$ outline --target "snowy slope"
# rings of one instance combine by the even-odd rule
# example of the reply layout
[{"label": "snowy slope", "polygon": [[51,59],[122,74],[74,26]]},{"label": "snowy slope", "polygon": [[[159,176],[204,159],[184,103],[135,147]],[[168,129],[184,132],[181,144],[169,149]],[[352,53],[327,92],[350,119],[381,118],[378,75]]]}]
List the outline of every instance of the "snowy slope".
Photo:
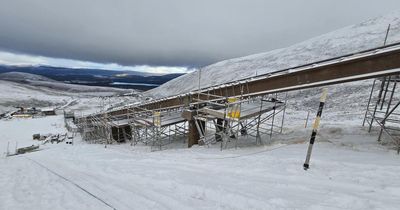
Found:
[{"label": "snowy slope", "polygon": [[[255,146],[254,139],[246,139],[254,145],[221,151],[218,146],[186,148],[180,139],[178,147],[157,152],[149,152],[149,146],[139,145],[132,147],[128,144],[103,146],[76,141],[74,145],[58,144],[41,146],[42,150],[37,152],[8,158],[0,158],[0,187],[0,209],[94,209],[116,209],[120,210],[141,209],[302,209],[398,209],[400,193],[400,179],[396,178],[400,172],[399,156],[392,150],[378,144],[375,136],[368,135],[365,128],[361,128],[356,120],[344,121],[339,118],[323,118],[323,126],[314,147],[310,170],[304,171],[302,167],[307,147],[306,141],[310,134],[310,128],[306,129],[294,125],[286,128],[283,135],[275,136],[272,143],[264,146]],[[0,121],[0,129],[26,129],[27,134],[9,133],[6,138],[19,140],[19,144],[29,144],[27,138],[32,138],[27,132],[62,132],[62,128],[58,126],[62,121],[60,117],[48,118],[19,121]],[[4,151],[6,145],[5,138],[0,138],[0,151]],[[29,123],[42,124],[30,127]],[[288,121],[295,119],[290,114]],[[266,136],[265,141],[271,141]]]},{"label": "snowy slope", "polygon": [[0,80],[0,113],[12,110],[16,107],[20,106],[27,107],[35,107],[39,108],[48,107],[60,107],[65,105],[71,103],[68,107],[69,109],[73,109],[87,113],[98,111],[103,107],[100,106],[110,106],[113,104],[130,101],[136,101],[136,99],[131,97],[119,97],[120,94],[129,92],[131,90],[102,87],[96,87],[80,85],[74,85],[57,82],[42,81],[22,82],[15,82]]},{"label": "snowy slope", "polygon": [[[262,74],[313,62],[373,48],[378,47],[383,45],[388,25],[391,24],[391,29],[388,38],[388,44],[400,41],[400,10],[387,15],[372,19],[362,23],[351,26],[316,37],[289,47],[258,54],[222,61],[205,67],[201,69],[201,86],[204,87],[250,77]],[[158,87],[147,92],[147,94],[156,98],[174,95],[187,92],[198,88],[198,70],[170,81]]]},{"label": "snowy slope", "polygon": [[28,84],[32,86],[39,87],[43,87],[55,90],[65,91],[77,93],[88,92],[111,92],[124,94],[132,91],[129,90],[109,87],[102,87],[82,85],[70,84],[57,81],[51,79],[43,76],[28,73],[16,72],[8,72],[6,73],[0,73],[0,80],[7,81],[15,82],[23,84]]},{"label": "snowy slope", "polygon": [[34,81],[51,81],[55,82],[55,80],[42,76],[28,73],[18,72],[9,72],[5,73],[1,73],[0,76],[0,80],[14,81],[16,82],[21,81],[25,81],[29,80]]}]

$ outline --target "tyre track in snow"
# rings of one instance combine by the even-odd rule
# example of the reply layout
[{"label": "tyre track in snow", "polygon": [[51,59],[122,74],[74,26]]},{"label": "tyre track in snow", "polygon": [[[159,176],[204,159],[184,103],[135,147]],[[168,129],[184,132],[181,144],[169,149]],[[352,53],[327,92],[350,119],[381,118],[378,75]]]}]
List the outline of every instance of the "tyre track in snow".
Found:
[{"label": "tyre track in snow", "polygon": [[89,191],[78,184],[67,178],[52,170],[40,163],[30,158],[26,157],[25,158],[31,161],[37,165],[55,175],[69,183],[75,186],[92,197],[96,199],[105,205],[109,207],[114,210],[118,210],[116,208],[99,197],[95,195]]}]

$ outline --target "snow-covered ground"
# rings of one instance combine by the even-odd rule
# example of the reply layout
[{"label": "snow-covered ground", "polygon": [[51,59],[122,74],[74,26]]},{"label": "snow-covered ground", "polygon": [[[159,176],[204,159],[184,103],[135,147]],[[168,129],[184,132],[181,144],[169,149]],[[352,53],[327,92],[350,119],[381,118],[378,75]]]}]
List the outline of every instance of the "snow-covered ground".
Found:
[{"label": "snow-covered ground", "polygon": [[8,143],[11,152],[14,152],[16,146],[20,147],[24,147],[29,146],[33,144],[38,144],[38,142],[32,140],[32,134],[61,134],[66,133],[63,116],[59,115],[57,116],[52,116],[39,118],[27,119],[18,119],[18,118],[10,120],[0,120],[0,138],[1,136],[0,145],[0,151],[3,156],[6,151]]},{"label": "snow-covered ground", "polygon": [[12,110],[19,106],[26,107],[35,107],[39,108],[52,107],[60,107],[75,111],[78,115],[92,113],[122,103],[135,102],[137,98],[128,96],[124,97],[120,96],[123,94],[132,92],[132,90],[128,90],[112,88],[86,86],[82,85],[75,85],[56,82],[43,81],[17,82],[1,80],[0,77],[0,113]]},{"label": "snow-covered ground", "polygon": [[[128,144],[110,145],[105,149],[103,145],[87,144],[76,139],[73,146],[64,143],[42,146],[42,150],[33,153],[0,159],[0,209],[170,209],[397,209],[400,204],[400,179],[396,179],[400,171],[400,156],[386,146],[382,146],[376,142],[376,131],[371,135],[367,134],[366,128],[360,126],[361,120],[347,120],[342,114],[334,120],[323,118],[322,125],[312,157],[310,170],[304,171],[302,167],[306,152],[310,128],[304,129],[301,117],[289,112],[288,120],[292,125],[286,127],[282,135],[274,136],[272,140],[264,136],[265,146],[256,146],[251,138],[249,145],[220,151],[219,146],[186,148],[181,141],[176,143],[176,147],[156,152],[150,152],[149,147],[142,145],[132,147]],[[0,121],[0,129],[27,129],[23,132],[39,131],[46,132],[63,131],[60,125],[63,120],[58,117],[19,121]],[[20,144],[32,144],[31,136],[17,132],[6,135],[7,139],[19,139]],[[2,137],[0,147],[4,150],[5,137]],[[33,127],[27,126],[28,122],[37,125]]]}]

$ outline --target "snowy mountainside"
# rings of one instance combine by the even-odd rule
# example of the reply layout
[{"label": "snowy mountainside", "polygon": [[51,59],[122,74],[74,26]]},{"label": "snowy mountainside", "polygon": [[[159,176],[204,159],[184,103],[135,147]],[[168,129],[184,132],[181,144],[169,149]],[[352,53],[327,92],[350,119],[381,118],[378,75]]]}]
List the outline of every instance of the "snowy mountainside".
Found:
[{"label": "snowy mountainside", "polygon": [[32,81],[51,81],[55,82],[55,80],[42,76],[28,73],[18,72],[9,72],[5,73],[1,73],[0,76],[0,80],[14,81],[15,82],[31,80]]},{"label": "snowy mountainside", "polygon": [[34,87],[40,87],[49,88],[55,90],[65,91],[77,93],[86,92],[115,92],[123,94],[125,93],[132,92],[129,90],[116,88],[106,87],[91,86],[71,84],[61,82],[42,76],[34,74],[18,72],[9,72],[5,73],[0,73],[0,81],[2,80],[20,83],[23,84],[28,84]]},{"label": "snowy mountainside", "polygon": [[23,107],[35,107],[39,108],[50,107],[62,107],[68,104],[68,109],[72,109],[77,112],[91,113],[111,106],[114,104],[136,101],[136,98],[128,96],[121,96],[125,93],[131,93],[130,90],[102,87],[98,87],[79,85],[75,85],[49,81],[24,81],[17,82],[2,80],[0,80],[0,113],[10,111],[15,109],[14,107],[22,106]]},{"label": "snowy mountainside", "polygon": [[[395,43],[400,41],[400,10],[384,16],[379,17],[354,25],[343,28],[305,41],[286,48],[278,49],[267,52],[223,61],[201,68],[201,86],[205,87],[237,80],[251,77],[262,74],[318,61],[373,48],[378,47],[383,45],[388,25],[391,24],[391,28],[388,37],[387,44]],[[148,91],[147,94],[155,98],[170,96],[198,89],[198,84],[199,70],[179,77],[164,84],[157,88]]]}]

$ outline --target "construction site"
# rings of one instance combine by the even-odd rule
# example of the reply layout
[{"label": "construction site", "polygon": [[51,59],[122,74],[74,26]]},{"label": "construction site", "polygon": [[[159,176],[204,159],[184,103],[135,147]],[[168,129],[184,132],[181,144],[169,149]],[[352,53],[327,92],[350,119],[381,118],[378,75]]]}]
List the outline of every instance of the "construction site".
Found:
[{"label": "construction site", "polygon": [[74,121],[83,139],[89,142],[106,144],[129,142],[133,145],[140,143],[151,146],[152,150],[162,150],[164,146],[175,140],[183,138],[188,147],[196,144],[205,145],[220,143],[221,150],[227,147],[237,147],[237,139],[249,136],[254,137],[254,144],[259,144],[261,136],[272,138],[274,134],[281,133],[284,126],[285,116],[285,109],[288,103],[287,96],[288,92],[298,90],[369,79],[375,79],[371,86],[371,90],[364,119],[363,126],[368,126],[370,131],[373,126],[378,126],[380,130],[378,140],[384,142],[389,141],[396,146],[396,151],[400,153],[400,142],[399,138],[400,122],[398,108],[400,101],[396,93],[396,88],[400,72],[400,43],[388,44],[381,47],[375,48],[338,57],[280,70],[267,74],[209,87],[203,88],[183,94],[149,101],[135,105],[128,105],[115,109],[77,118]]},{"label": "construction site", "polygon": [[55,1],[41,2],[13,0],[5,1],[0,13],[0,24],[3,23],[0,47],[0,151],[3,155],[0,159],[0,209],[30,209],[53,210],[85,209],[108,210],[154,209],[221,210],[263,209],[334,210],[399,209],[400,183],[400,128],[400,11],[390,11],[400,7],[400,1],[347,1],[345,5],[332,1],[99,1]]}]

